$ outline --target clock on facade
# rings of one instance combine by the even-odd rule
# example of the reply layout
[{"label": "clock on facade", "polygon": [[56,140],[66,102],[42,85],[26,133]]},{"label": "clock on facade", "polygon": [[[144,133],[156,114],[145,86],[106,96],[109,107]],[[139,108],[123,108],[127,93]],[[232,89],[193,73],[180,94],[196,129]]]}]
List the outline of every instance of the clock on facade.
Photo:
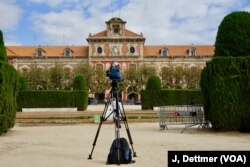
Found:
[{"label": "clock on facade", "polygon": [[113,30],[114,34],[118,34],[120,31],[120,26],[118,25],[113,25]]},{"label": "clock on facade", "polygon": [[114,29],[114,33],[119,33],[119,27],[115,27]]}]

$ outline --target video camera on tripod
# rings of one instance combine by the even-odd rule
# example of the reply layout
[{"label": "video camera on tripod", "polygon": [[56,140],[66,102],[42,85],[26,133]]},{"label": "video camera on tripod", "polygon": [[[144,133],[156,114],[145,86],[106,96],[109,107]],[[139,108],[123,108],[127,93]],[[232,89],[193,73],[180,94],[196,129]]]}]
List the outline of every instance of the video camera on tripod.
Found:
[{"label": "video camera on tripod", "polygon": [[[98,127],[93,144],[92,143],[93,146],[90,154],[89,155],[88,159],[92,159],[92,156],[102,124],[105,121],[113,114],[113,118],[115,125],[115,139],[113,142],[108,155],[107,162],[106,164],[123,164],[132,163],[136,162],[132,160],[132,153],[134,158],[135,156],[136,158],[136,152],[134,151],[132,137],[130,133],[126,116],[123,106],[122,102],[120,101],[119,96],[118,82],[120,82],[123,80],[122,76],[120,72],[120,67],[118,63],[113,61],[110,67],[106,72],[106,76],[111,80],[112,80],[111,86],[112,86],[110,93],[108,97],[107,105],[105,105],[105,107],[101,117],[100,116],[101,120]],[[129,141],[129,144],[126,139],[120,137],[120,129],[121,127],[120,122],[123,122],[128,136]],[[112,104],[112,110],[109,109],[110,104]],[[130,143],[132,150],[128,147]]]},{"label": "video camera on tripod", "polygon": [[117,62],[113,62],[111,66],[106,72],[106,76],[109,77],[110,80],[115,81],[121,81],[123,80],[122,76],[120,72],[120,67],[118,63]]}]

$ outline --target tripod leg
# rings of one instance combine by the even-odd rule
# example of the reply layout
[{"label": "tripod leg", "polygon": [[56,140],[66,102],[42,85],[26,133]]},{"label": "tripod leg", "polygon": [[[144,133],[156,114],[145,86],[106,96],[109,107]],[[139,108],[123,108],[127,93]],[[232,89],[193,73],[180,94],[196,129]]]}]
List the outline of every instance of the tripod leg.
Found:
[{"label": "tripod leg", "polygon": [[137,157],[136,152],[134,150],[133,146],[133,142],[129,128],[128,124],[127,119],[124,108],[122,102],[121,105],[122,106],[120,111],[122,118],[123,121],[125,126],[126,130],[129,140],[132,150],[133,154],[133,157]]},{"label": "tripod leg", "polygon": [[126,130],[129,140],[133,153],[133,157],[137,157],[136,152],[134,150],[133,146],[133,142],[130,132],[127,121],[126,116],[124,118],[124,123]]},{"label": "tripod leg", "polygon": [[99,124],[97,132],[94,140],[92,149],[91,154],[90,153],[88,159],[92,159],[92,155],[96,144],[99,133],[102,125],[102,123],[104,120],[103,116],[102,115],[101,120]]},{"label": "tripod leg", "polygon": [[109,97],[109,98],[106,105],[105,106],[103,114],[102,114],[100,122],[98,127],[94,141],[92,145],[93,145],[91,153],[89,155],[88,159],[92,159],[92,155],[97,141],[97,139],[99,135],[101,128],[103,122],[106,121],[111,114],[107,116],[108,105],[111,101],[110,100],[111,92],[112,92],[111,90]]}]

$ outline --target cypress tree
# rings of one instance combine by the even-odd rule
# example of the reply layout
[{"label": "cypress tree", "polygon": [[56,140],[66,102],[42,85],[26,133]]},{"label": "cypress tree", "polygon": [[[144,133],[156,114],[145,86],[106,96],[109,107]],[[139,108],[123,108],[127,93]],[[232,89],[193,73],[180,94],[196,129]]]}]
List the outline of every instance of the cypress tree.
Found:
[{"label": "cypress tree", "polygon": [[73,86],[73,90],[87,90],[87,85],[84,75],[81,74],[77,74],[74,79]]},{"label": "cypress tree", "polygon": [[224,18],[219,26],[216,39],[215,46],[215,56],[231,56],[235,57],[242,56],[250,56],[250,14],[249,12],[241,11],[236,11],[238,12],[233,12],[230,14],[224,17]]},{"label": "cypress tree", "polygon": [[7,62],[8,60],[7,61],[7,56],[6,49],[4,43],[3,34],[1,30],[0,31],[0,61],[2,61]]},{"label": "cypress tree", "polygon": [[162,87],[160,78],[157,76],[152,76],[148,79],[147,83],[146,88],[146,90],[161,90]]}]

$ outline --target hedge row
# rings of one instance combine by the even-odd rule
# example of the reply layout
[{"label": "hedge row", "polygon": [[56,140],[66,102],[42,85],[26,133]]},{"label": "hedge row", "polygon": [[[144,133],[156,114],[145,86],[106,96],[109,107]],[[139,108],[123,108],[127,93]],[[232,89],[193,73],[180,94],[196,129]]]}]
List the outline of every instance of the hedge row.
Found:
[{"label": "hedge row", "polygon": [[18,90],[18,72],[10,65],[6,62],[0,61],[0,136],[3,132],[7,132],[9,128],[12,128],[15,124],[15,119],[17,106],[16,103],[16,98]]},{"label": "hedge row", "polygon": [[154,106],[158,106],[177,105],[184,105],[197,104],[201,104],[203,103],[203,99],[200,90],[196,90],[176,89],[164,89],[162,90],[142,90],[141,93],[141,101],[142,109],[153,109]]},{"label": "hedge row", "polygon": [[43,91],[31,90],[33,91],[19,91],[17,101],[19,110],[22,108],[58,108],[77,107],[78,112],[79,111],[86,110],[88,103],[88,91],[83,90],[75,91],[67,91],[63,90],[59,91],[55,90]]},{"label": "hedge row", "polygon": [[201,75],[201,80],[200,84],[204,98],[204,105],[205,115],[207,120],[211,121],[213,127],[223,129],[231,130],[250,131],[250,66],[250,57],[243,57],[231,58],[233,57],[225,58],[219,57],[212,60],[213,61],[208,62]]}]

